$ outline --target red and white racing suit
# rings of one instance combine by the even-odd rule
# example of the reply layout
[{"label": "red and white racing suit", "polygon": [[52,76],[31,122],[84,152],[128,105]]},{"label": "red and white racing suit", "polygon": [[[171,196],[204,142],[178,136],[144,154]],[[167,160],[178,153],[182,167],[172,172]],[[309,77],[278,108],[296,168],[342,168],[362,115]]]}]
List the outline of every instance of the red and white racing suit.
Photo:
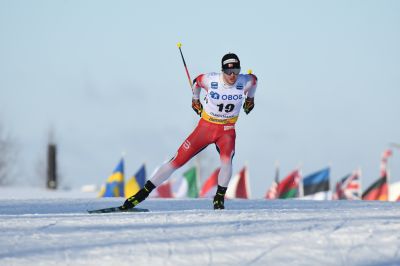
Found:
[{"label": "red and white racing suit", "polygon": [[193,99],[199,99],[201,87],[206,91],[201,118],[197,126],[187,139],[182,143],[174,157],[168,162],[163,165],[155,172],[150,180],[155,186],[159,186],[163,182],[170,177],[173,172],[210,144],[215,144],[220,156],[221,166],[218,178],[218,183],[220,186],[227,187],[232,174],[232,160],[235,150],[235,137],[236,139],[235,125],[245,98],[250,97],[253,99],[257,85],[257,78],[251,74],[239,74],[236,82],[232,85],[224,83],[222,73],[210,73],[199,75],[195,80],[192,88],[193,92]]}]

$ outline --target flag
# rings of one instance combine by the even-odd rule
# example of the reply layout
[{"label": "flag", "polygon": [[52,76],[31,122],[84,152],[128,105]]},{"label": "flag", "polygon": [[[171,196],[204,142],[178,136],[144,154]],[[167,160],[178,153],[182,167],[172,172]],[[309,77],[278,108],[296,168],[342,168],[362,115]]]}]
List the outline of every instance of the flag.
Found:
[{"label": "flag", "polygon": [[197,198],[199,195],[198,185],[197,174],[197,169],[196,167],[192,167],[184,173],[182,177],[175,181],[174,185],[173,186],[174,196],[177,198]]},{"label": "flag", "polygon": [[278,186],[278,182],[275,180],[274,180],[271,186],[268,190],[265,197],[267,199],[276,199],[278,195],[277,190]]},{"label": "flag", "polygon": [[361,191],[360,193],[361,186],[360,182],[361,172],[360,170],[356,171],[355,171],[351,174],[349,174],[338,181],[335,188],[335,192],[333,194],[332,199],[337,200],[356,200],[361,199]]},{"label": "flag", "polygon": [[277,190],[279,182],[279,167],[277,166],[276,165],[275,178],[271,186],[267,192],[265,198],[268,199],[276,199],[278,196],[278,190]]},{"label": "flag", "polygon": [[218,183],[218,177],[220,169],[221,168],[217,168],[209,177],[204,183],[200,191],[200,197],[213,197],[215,194],[217,189]]},{"label": "flag", "polygon": [[280,182],[278,183],[277,190],[277,198],[283,199],[294,198],[298,197],[299,191],[299,184],[301,175],[299,170],[296,170],[292,172],[287,176]]},{"label": "flag", "polygon": [[380,167],[380,175],[381,177],[386,176],[388,176],[388,168],[387,170],[388,159],[391,155],[392,157],[392,152],[389,148],[388,150],[385,150],[382,155]]},{"label": "flag", "polygon": [[246,166],[241,169],[241,170],[238,174],[233,177],[229,183],[226,195],[227,198],[239,198],[248,199],[250,196],[250,191],[248,174],[248,170]]},{"label": "flag", "polygon": [[389,201],[399,201],[400,199],[400,181],[397,182],[393,183],[392,182],[389,186]]},{"label": "flag", "polygon": [[389,197],[388,184],[388,175],[387,164],[388,158],[392,155],[392,151],[389,149],[385,151],[384,151],[382,155],[380,169],[380,178],[377,180],[372,184],[368,188],[362,195],[362,199],[365,200],[374,200],[387,201]]},{"label": "flag", "polygon": [[387,177],[386,175],[381,177],[372,184],[362,195],[362,199],[365,200],[374,200],[387,201],[388,199],[388,188]]},{"label": "flag", "polygon": [[146,180],[146,173],[145,164],[143,164],[140,168],[125,184],[125,197],[127,198],[135,194],[142,188],[143,188]]},{"label": "flag", "polygon": [[310,196],[307,198],[318,199],[327,199],[328,193],[330,188],[329,187],[330,168],[329,167],[309,175],[303,179],[303,186],[304,196]]},{"label": "flag", "polygon": [[151,195],[151,197],[160,198],[173,198],[173,196],[171,182],[168,180],[166,181],[157,187]]},{"label": "flag", "polygon": [[99,194],[99,197],[124,197],[124,162],[123,158],[122,158],[116,167],[113,172],[108,178],[106,182],[105,186],[103,186]]}]

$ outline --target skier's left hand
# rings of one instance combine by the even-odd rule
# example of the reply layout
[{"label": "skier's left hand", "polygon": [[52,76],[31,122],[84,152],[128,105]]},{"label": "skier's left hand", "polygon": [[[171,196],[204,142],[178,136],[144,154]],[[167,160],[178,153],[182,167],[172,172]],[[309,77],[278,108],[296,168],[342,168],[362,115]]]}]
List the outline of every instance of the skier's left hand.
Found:
[{"label": "skier's left hand", "polygon": [[245,113],[248,114],[252,111],[255,105],[254,102],[254,96],[253,98],[247,97],[245,100],[243,107]]}]

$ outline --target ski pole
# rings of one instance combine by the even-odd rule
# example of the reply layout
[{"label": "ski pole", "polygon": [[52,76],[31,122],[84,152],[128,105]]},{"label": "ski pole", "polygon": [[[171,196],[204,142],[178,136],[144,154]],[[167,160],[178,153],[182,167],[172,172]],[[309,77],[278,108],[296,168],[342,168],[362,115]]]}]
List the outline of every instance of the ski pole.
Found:
[{"label": "ski pole", "polygon": [[191,89],[193,85],[192,83],[192,80],[191,80],[189,72],[184,58],[181,48],[182,45],[179,41],[177,45],[177,46],[179,49],[181,56],[186,72],[189,82]]}]

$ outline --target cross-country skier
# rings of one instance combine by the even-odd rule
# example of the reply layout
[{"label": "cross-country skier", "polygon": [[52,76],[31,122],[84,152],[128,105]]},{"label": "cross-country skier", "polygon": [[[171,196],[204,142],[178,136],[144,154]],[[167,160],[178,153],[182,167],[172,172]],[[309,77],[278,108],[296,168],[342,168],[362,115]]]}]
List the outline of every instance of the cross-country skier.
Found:
[{"label": "cross-country skier", "polygon": [[[201,118],[198,124],[194,130],[182,144],[173,158],[168,162],[159,167],[150,179],[146,183],[142,189],[126,200],[121,208],[126,209],[132,208],[147,198],[152,191],[170,177],[173,172],[182,166],[195,155],[210,144],[215,144],[220,156],[220,170],[218,178],[218,188],[213,201],[214,209],[224,209],[224,198],[232,173],[232,161],[235,150],[235,140],[236,136],[235,127],[243,101],[244,101],[243,108],[246,114],[250,113],[254,107],[254,97],[257,85],[257,77],[252,74],[239,74],[241,70],[240,61],[237,55],[232,53],[228,53],[222,57],[222,73],[215,73],[201,74],[194,80],[192,89],[193,93],[192,100],[192,108]],[[206,91],[204,103],[204,108],[199,98],[201,87]]]}]

